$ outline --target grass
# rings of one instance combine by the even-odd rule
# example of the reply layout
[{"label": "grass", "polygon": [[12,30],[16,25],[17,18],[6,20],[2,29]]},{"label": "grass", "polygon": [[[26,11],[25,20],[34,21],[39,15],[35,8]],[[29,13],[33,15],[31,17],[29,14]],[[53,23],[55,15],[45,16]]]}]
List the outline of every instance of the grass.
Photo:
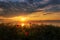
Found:
[{"label": "grass", "polygon": [[11,26],[13,25],[9,26],[4,24],[0,24],[0,40],[60,40],[60,27],[51,25],[34,25],[32,24],[31,28],[24,28],[26,27],[22,28],[20,27],[22,26],[17,27],[17,25]]}]

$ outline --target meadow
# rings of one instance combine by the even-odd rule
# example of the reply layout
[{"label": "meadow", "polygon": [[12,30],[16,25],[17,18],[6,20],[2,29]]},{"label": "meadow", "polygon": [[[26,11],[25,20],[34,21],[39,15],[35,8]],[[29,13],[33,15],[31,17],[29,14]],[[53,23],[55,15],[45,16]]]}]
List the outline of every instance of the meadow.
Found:
[{"label": "meadow", "polygon": [[[12,26],[11,24],[10,27],[7,23],[7,25],[3,24],[0,24],[0,40],[60,40],[60,27],[51,25],[40,25],[34,24],[30,25],[30,28],[26,28],[26,26],[25,26],[22,28],[21,26],[17,25]],[[27,27],[28,27],[28,26],[27,25]]]}]

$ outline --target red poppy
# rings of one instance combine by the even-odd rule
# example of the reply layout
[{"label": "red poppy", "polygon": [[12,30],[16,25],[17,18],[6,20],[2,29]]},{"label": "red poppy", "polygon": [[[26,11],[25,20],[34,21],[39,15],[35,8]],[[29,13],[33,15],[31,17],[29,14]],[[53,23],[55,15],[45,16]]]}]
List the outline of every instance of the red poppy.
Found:
[{"label": "red poppy", "polygon": [[28,36],[29,34],[29,32],[25,32],[25,36]]}]

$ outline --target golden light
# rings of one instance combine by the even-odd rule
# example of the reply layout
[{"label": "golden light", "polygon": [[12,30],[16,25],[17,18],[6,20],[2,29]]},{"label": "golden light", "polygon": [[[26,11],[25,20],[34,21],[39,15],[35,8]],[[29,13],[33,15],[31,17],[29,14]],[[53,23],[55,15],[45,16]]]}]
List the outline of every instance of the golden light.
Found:
[{"label": "golden light", "polygon": [[21,25],[22,27],[26,25],[24,24],[23,22]]},{"label": "golden light", "polygon": [[22,28],[26,27],[24,28],[30,28],[30,24],[28,23],[22,23],[20,24]]},{"label": "golden light", "polygon": [[26,18],[21,18],[22,23],[24,21],[26,21]]},{"label": "golden light", "polygon": [[20,20],[21,23],[24,23],[28,21],[28,18],[24,17],[21,17]]},{"label": "golden light", "polygon": [[12,20],[17,21],[24,22],[28,21],[28,17],[20,16],[15,17],[11,18]]}]

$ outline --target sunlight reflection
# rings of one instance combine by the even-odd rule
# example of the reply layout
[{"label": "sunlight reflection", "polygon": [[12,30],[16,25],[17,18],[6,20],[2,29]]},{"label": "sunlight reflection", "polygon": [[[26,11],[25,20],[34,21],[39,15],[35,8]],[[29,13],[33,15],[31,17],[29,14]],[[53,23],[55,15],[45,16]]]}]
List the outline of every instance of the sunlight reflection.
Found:
[{"label": "sunlight reflection", "polygon": [[23,23],[21,23],[22,28],[24,26],[26,25]]}]

